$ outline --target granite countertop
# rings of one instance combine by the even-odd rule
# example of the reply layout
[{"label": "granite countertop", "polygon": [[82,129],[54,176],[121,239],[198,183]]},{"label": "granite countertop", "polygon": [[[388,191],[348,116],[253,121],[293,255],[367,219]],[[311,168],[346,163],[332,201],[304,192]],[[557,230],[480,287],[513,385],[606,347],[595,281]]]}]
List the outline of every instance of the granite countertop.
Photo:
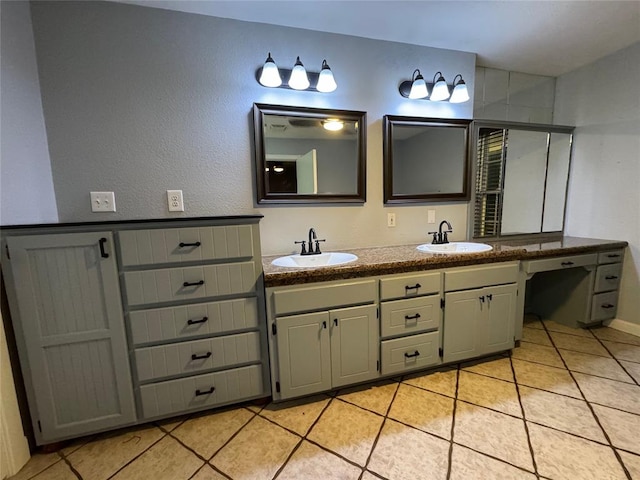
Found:
[{"label": "granite countertop", "polygon": [[299,268],[276,267],[270,262],[283,255],[264,256],[262,260],[266,287],[308,283],[426,270],[518,260],[524,260],[575,254],[589,253],[626,247],[628,242],[572,237],[556,237],[541,237],[535,240],[504,240],[486,243],[493,245],[493,250],[489,252],[453,255],[449,254],[434,254],[421,252],[416,249],[418,244],[396,246],[364,248],[341,250],[359,256],[356,261],[339,266]]}]

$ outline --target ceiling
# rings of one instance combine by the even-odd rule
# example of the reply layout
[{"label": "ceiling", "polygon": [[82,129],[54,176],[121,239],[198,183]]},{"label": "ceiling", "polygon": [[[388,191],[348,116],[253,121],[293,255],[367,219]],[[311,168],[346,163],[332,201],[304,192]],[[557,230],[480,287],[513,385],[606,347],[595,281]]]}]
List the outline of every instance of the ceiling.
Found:
[{"label": "ceiling", "polygon": [[223,1],[213,0],[111,0],[121,2],[227,18],[314,30],[477,53],[477,65],[532,74],[558,76],[640,41],[640,0],[584,0],[562,1],[549,0],[527,1],[498,1],[416,0],[412,1],[328,0],[264,1],[244,0]]}]

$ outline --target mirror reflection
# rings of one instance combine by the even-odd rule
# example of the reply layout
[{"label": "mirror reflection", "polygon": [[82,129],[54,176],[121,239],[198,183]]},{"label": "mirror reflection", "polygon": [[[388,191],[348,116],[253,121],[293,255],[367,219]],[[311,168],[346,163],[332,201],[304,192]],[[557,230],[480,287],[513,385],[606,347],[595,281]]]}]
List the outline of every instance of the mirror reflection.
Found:
[{"label": "mirror reflection", "polygon": [[470,120],[449,120],[409,117],[402,117],[387,115],[384,119],[384,175],[385,203],[402,203],[439,200],[468,199],[468,180],[467,176],[468,166],[468,128]]},{"label": "mirror reflection", "polygon": [[365,179],[365,136],[366,114],[361,112],[264,105],[256,104],[254,108],[255,143],[256,151],[256,181],[259,203],[365,202]]}]

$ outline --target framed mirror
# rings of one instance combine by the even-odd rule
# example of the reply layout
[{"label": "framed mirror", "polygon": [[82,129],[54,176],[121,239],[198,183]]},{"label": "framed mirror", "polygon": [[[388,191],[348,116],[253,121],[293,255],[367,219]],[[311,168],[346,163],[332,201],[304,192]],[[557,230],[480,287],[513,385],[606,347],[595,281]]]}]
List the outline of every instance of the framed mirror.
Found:
[{"label": "framed mirror", "polygon": [[254,104],[253,113],[254,122],[257,204],[282,203],[362,203],[366,201],[366,113],[357,111],[333,110],[301,107]]},{"label": "framed mirror", "polygon": [[469,144],[468,140],[470,120],[422,118],[387,115],[383,118],[384,166],[384,203],[407,203],[431,201],[469,200]]}]

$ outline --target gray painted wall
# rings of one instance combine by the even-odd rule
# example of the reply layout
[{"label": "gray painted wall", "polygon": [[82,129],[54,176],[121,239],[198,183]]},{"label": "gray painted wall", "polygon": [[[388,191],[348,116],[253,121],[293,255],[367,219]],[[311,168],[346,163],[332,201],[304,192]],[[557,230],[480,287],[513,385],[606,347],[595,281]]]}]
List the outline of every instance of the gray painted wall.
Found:
[{"label": "gray painted wall", "polygon": [[[381,119],[384,114],[453,118],[472,118],[473,100],[459,105],[403,99],[397,88],[418,67],[426,73],[440,69],[449,81],[459,72],[474,92],[475,54],[195,15],[123,4],[96,2],[36,2],[31,6],[53,175],[61,221],[86,221],[254,213],[266,215],[261,224],[263,254],[294,251],[293,239],[303,238],[311,225],[327,240],[326,250],[427,241],[427,205],[393,207],[399,226],[388,229],[382,198],[382,138]],[[251,109],[254,102],[367,111],[367,203],[359,206],[313,206],[255,207],[253,182]],[[323,59],[328,59],[339,87],[331,94],[264,88],[255,81],[255,71],[263,63],[269,50],[280,67],[291,68],[298,54],[309,70],[318,71]],[[467,203],[437,204],[437,221],[446,218],[454,224],[454,239],[465,238]],[[118,212],[109,214],[90,213],[89,191],[114,190]],[[166,189],[183,189],[186,212],[172,215],[166,209]]]},{"label": "gray painted wall", "polygon": [[575,236],[625,240],[630,243],[624,265],[617,318],[640,325],[640,187],[640,42],[612,55],[558,78],[555,108],[555,123],[576,125],[568,196],[566,233]]},{"label": "gray painted wall", "polygon": [[22,1],[1,1],[0,6],[0,43],[2,47],[0,58],[1,81],[0,86],[0,225],[56,222],[58,218],[43,116],[29,7],[29,3]]}]

